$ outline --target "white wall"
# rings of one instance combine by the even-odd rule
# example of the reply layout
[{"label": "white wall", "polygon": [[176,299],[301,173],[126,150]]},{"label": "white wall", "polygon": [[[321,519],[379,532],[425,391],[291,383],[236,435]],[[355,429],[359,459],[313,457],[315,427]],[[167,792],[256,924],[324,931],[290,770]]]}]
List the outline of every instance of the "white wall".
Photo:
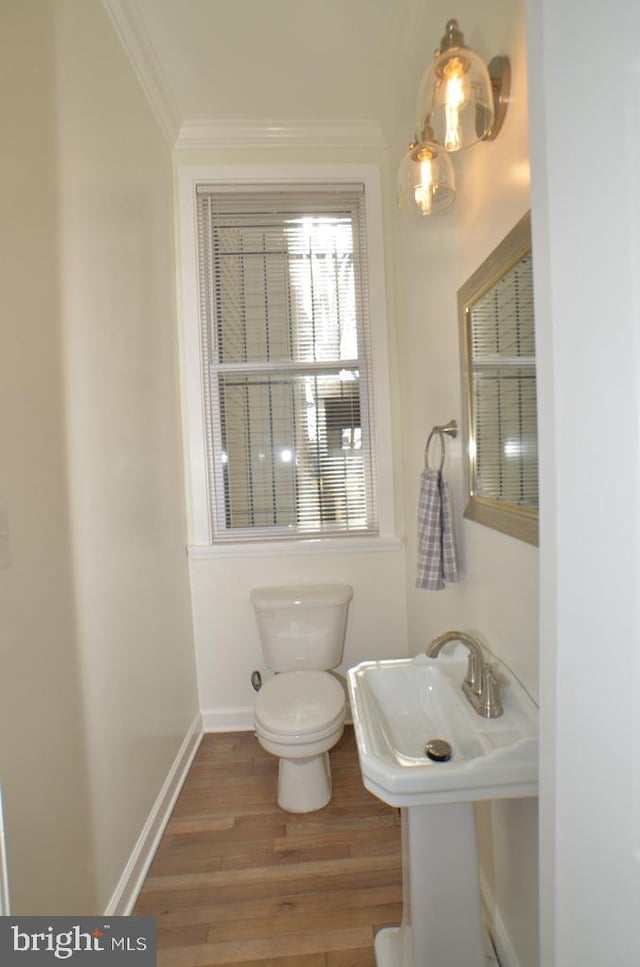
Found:
[{"label": "white wall", "polygon": [[407,540],[409,647],[413,653],[425,647],[432,636],[459,623],[481,636],[513,667],[532,693],[537,696],[537,549],[474,522],[463,519],[462,438],[448,442],[445,468],[455,509],[462,573],[460,582],[441,592],[425,592],[414,588],[416,552],[415,511],[426,438],[432,426],[454,418],[461,424],[462,406],[457,305],[457,290],[530,207],[527,120],[526,54],[522,3],[518,0],[502,0],[481,14],[468,15],[464,22],[470,38],[477,32],[481,37],[475,48],[488,59],[498,53],[510,55],[512,66],[512,89],[505,125],[496,141],[476,145],[453,157],[459,193],[453,206],[440,215],[413,219],[396,212],[394,230],[396,313],[401,394]]},{"label": "white wall", "polygon": [[99,895],[105,904],[197,711],[187,562],[184,548],[186,531],[177,379],[171,155],[100,2],[67,0],[59,5],[57,31],[60,160],[61,282],[73,555],[94,830],[93,839]]},{"label": "white wall", "polygon": [[[294,554],[292,545],[283,546],[282,553],[265,554],[263,548],[243,551],[242,556],[225,554],[224,548],[218,556],[208,557],[195,553],[190,560],[198,684],[205,725],[208,729],[251,728],[254,694],[249,681],[254,668],[267,675],[249,596],[252,586],[282,584],[344,582],[352,585],[355,594],[350,606],[343,663],[337,671],[341,672],[364,659],[406,654],[406,630],[404,549],[400,540],[375,550],[326,550],[311,553],[308,548]],[[251,147],[251,165],[283,165],[316,168],[322,160],[329,166],[378,162],[384,175],[387,171],[385,150],[365,151],[355,148],[300,149],[292,146],[288,149]],[[211,150],[177,152],[176,163],[178,175],[186,167],[247,165],[247,152],[230,147]],[[392,396],[397,394],[392,300],[388,298],[388,323],[389,361],[384,360],[385,384],[391,382]],[[400,473],[399,452],[394,443],[383,448],[378,440],[378,459],[398,482]],[[391,536],[402,531],[402,493],[397,485],[395,505],[391,509]],[[388,226],[389,198],[385,199],[384,217]],[[386,253],[387,277],[390,270],[390,254]],[[397,424],[391,437],[398,438]],[[373,387],[380,394],[383,384]]]},{"label": "white wall", "polygon": [[350,604],[343,664],[336,670],[342,674],[358,661],[406,654],[406,633],[403,600],[404,576],[404,555],[401,548],[395,551],[311,555],[192,561],[194,620],[199,687],[206,729],[252,728],[252,709],[255,696],[250,684],[251,670],[258,669],[267,677],[249,597],[250,588],[269,584],[324,583],[349,583],[355,594]]},{"label": "white wall", "polygon": [[[448,441],[445,471],[452,491],[461,567],[460,582],[436,593],[414,588],[416,561],[415,511],[426,437],[433,425],[454,418],[461,424],[462,408],[456,291],[529,208],[528,123],[524,12],[521,0],[502,0],[473,9],[456,10],[468,41],[485,58],[507,53],[512,65],[512,88],[505,126],[495,142],[476,145],[454,157],[459,192],[453,207],[430,219],[396,217],[394,237],[399,357],[407,534],[407,597],[409,652],[418,653],[435,634],[456,627],[477,635],[518,675],[535,698],[538,693],[538,549],[463,518],[462,440]],[[537,820],[535,799],[521,802],[506,802],[479,810],[483,874],[492,898],[492,913],[514,960],[523,967],[537,965]]]},{"label": "white wall", "polygon": [[57,242],[58,229],[53,27],[54,3],[25,4],[16,0],[3,4],[0,37],[0,111],[10,135],[0,155],[0,298],[2,307],[0,333],[0,503],[7,512],[13,564],[0,572],[0,777],[3,787],[12,908],[15,913],[82,913],[97,909],[97,890],[91,852],[92,826],[74,607],[68,506],[61,357],[61,323]]},{"label": "white wall", "polygon": [[[639,161],[640,69],[637,41],[640,31],[640,9],[634,0],[616,0],[606,6],[559,1],[529,4],[528,32],[531,85],[531,135],[534,245],[540,259],[535,281],[540,322],[538,348],[544,392],[541,397],[542,476],[541,595],[541,831],[542,963],[547,967],[571,965],[626,967],[637,961],[640,947],[640,719],[640,619],[638,614],[640,453],[639,349],[640,313],[639,271],[640,235]],[[603,69],[603,39],[616,24],[615,69]],[[594,150],[593,119],[610,160]]]},{"label": "white wall", "polygon": [[6,803],[10,885],[16,914],[97,913],[106,910],[162,785],[197,714],[180,441],[175,328],[171,156],[99,0],[67,0],[29,5],[15,1],[3,5],[3,114],[11,123],[10,152],[3,152],[0,185],[8,220],[2,219],[3,309],[3,474],[1,499],[9,509],[15,565],[0,574],[3,611],[2,740],[0,771]]}]

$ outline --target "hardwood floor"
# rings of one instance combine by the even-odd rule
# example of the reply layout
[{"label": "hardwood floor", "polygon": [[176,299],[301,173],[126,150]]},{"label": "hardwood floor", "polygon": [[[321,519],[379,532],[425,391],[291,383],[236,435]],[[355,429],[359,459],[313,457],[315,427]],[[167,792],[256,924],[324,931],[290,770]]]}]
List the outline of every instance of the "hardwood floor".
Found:
[{"label": "hardwood floor", "polygon": [[262,749],[252,733],[205,734],[133,913],[157,918],[159,967],[374,967],[373,936],[380,926],[399,923],[401,917],[402,883],[399,817],[396,811],[377,800],[362,787],[353,732],[350,727],[331,753],[333,792],[331,803],[322,810],[303,815],[283,812],[276,804],[277,761]]}]

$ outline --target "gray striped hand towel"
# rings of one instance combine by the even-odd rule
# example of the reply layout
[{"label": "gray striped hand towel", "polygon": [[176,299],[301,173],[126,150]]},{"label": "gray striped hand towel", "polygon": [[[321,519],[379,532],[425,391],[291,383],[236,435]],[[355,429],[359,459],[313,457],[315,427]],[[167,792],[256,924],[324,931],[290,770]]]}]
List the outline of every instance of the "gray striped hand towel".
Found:
[{"label": "gray striped hand towel", "polygon": [[444,588],[444,582],[457,582],[458,572],[448,488],[441,472],[426,468],[422,471],[418,507],[418,542],[416,587],[422,589],[439,590]]}]

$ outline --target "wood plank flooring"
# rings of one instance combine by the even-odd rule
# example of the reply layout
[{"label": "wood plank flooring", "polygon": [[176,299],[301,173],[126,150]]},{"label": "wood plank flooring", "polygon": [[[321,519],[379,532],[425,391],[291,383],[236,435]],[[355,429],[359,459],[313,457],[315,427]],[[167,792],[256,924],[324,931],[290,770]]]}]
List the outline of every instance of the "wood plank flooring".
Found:
[{"label": "wood plank flooring", "polygon": [[402,896],[400,829],[398,813],[369,794],[362,786],[352,728],[348,728],[332,753],[333,797],[328,807],[305,815],[283,812],[276,804],[277,760],[260,747],[253,733],[205,734],[141,892],[134,913],[156,917],[158,933],[158,967],[365,967],[374,967],[373,938],[378,927],[400,923]]}]

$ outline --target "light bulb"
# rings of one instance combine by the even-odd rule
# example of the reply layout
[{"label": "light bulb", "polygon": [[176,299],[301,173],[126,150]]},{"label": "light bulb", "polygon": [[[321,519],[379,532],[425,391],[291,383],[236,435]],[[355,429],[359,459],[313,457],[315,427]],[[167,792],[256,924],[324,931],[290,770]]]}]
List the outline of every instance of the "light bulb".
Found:
[{"label": "light bulb", "polygon": [[421,210],[423,214],[431,214],[432,206],[433,170],[430,153],[428,156],[420,157],[420,180],[414,191],[415,202]]},{"label": "light bulb", "polygon": [[466,100],[463,80],[464,72],[464,63],[460,58],[454,57],[449,59],[443,69],[446,87],[445,98],[445,111],[446,127],[444,144],[446,151],[456,151],[461,148],[460,125],[459,112]]}]

